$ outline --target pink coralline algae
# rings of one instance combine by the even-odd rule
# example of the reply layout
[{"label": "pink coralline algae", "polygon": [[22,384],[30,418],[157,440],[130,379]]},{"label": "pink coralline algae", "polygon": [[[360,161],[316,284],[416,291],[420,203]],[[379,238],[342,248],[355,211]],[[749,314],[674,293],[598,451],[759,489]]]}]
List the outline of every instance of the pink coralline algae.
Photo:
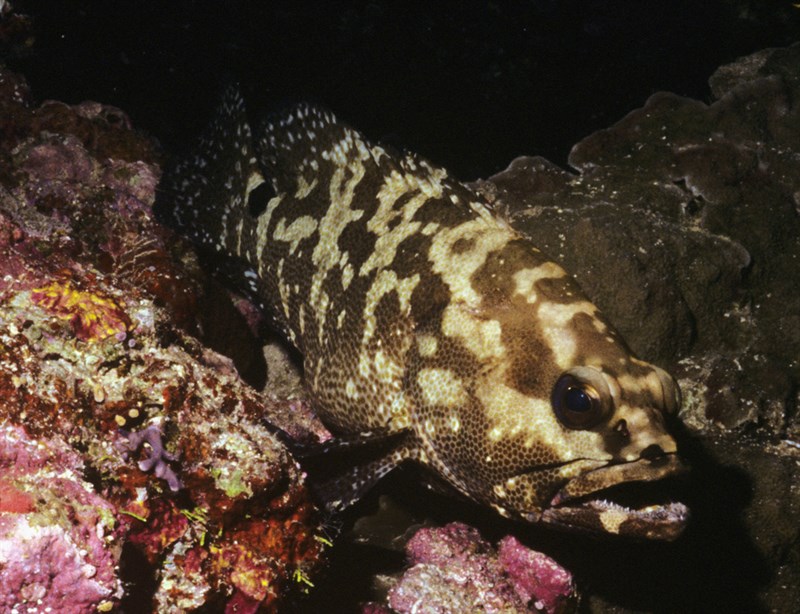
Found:
[{"label": "pink coralline algae", "polygon": [[116,573],[120,550],[112,505],[96,494],[91,486],[80,478],[81,462],[76,453],[56,440],[30,440],[20,427],[0,426],[0,467],[3,477],[0,496],[0,612],[47,611],[78,614],[110,609],[122,594],[122,587]]},{"label": "pink coralline algae", "polygon": [[134,131],[122,110],[92,102],[73,106],[51,101],[35,107],[22,78],[0,67],[0,457],[0,612],[195,611],[280,611],[312,582],[323,558],[323,544],[316,539],[320,520],[297,465],[265,423],[276,418],[300,438],[306,433],[287,404],[245,385],[228,359],[205,347],[195,335],[200,331],[198,304],[208,281],[188,247],[155,221],[151,211],[160,170],[153,143]]},{"label": "pink coralline algae", "polygon": [[[538,612],[563,612],[574,606],[576,593],[571,574],[546,555],[527,548],[511,536],[501,541],[498,551],[482,538],[476,529],[460,523],[452,523],[440,528],[422,528],[407,544],[406,551],[410,568],[390,591],[388,602],[392,610],[399,613],[424,612],[444,614],[459,612],[517,613]],[[377,604],[370,604],[371,611],[376,611]]]},{"label": "pink coralline algae", "polygon": [[571,574],[554,560],[542,553],[529,549],[512,536],[507,536],[500,541],[498,548],[498,560],[508,576],[509,581],[517,594],[524,602],[533,604],[536,609],[548,612],[558,611],[561,604],[567,601],[574,591]]}]

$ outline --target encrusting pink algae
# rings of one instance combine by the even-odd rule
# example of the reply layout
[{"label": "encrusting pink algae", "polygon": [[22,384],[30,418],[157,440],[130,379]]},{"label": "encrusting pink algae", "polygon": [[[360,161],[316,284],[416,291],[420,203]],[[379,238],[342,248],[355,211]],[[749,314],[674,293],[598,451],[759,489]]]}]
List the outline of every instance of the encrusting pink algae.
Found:
[{"label": "encrusting pink algae", "polygon": [[[193,262],[190,250],[152,220],[151,209],[160,172],[154,145],[133,130],[123,111],[96,103],[33,105],[23,78],[0,68],[0,484],[0,611],[108,612],[120,606],[142,610],[186,611],[202,607],[271,612],[307,587],[322,562],[324,545],[318,539],[319,519],[296,463],[264,424],[270,414],[291,416],[287,405],[243,384],[228,361],[196,341],[204,276]],[[148,577],[156,579],[154,588],[142,590]],[[294,423],[290,430],[303,434],[303,426]]]}]

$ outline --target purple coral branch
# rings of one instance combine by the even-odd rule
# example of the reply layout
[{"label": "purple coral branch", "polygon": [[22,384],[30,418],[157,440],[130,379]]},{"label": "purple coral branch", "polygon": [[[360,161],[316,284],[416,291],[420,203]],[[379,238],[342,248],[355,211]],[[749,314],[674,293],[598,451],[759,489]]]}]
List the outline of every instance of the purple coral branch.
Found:
[{"label": "purple coral branch", "polygon": [[139,469],[146,472],[153,471],[155,476],[166,481],[171,491],[176,492],[182,488],[182,483],[168,463],[177,460],[178,456],[167,451],[164,446],[160,427],[153,424],[139,431],[132,432],[121,430],[124,439],[120,443],[119,448],[122,452],[123,457],[126,461],[146,443],[149,448],[148,457],[138,462]]}]

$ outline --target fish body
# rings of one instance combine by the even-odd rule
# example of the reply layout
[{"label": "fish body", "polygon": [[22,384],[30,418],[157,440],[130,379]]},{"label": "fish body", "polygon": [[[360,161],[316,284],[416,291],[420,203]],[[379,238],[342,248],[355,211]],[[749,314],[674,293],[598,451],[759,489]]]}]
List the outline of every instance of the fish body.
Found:
[{"label": "fish body", "polygon": [[304,378],[318,416],[337,434],[350,441],[386,439],[392,447],[367,469],[354,468],[345,491],[340,479],[330,507],[345,507],[394,466],[406,461],[419,462],[452,489],[507,516],[581,530],[671,539],[680,534],[689,514],[680,503],[631,510],[592,496],[619,483],[654,480],[682,471],[675,442],[665,427],[665,416],[680,404],[679,388],[666,372],[633,356],[621,338],[565,271],[491,211],[480,195],[415,154],[396,155],[373,143],[323,109],[304,103],[265,121],[253,136],[238,89],[231,87],[195,154],[178,165],[166,178],[168,203],[160,205],[161,217],[202,248],[230,258],[238,277],[304,357]]}]

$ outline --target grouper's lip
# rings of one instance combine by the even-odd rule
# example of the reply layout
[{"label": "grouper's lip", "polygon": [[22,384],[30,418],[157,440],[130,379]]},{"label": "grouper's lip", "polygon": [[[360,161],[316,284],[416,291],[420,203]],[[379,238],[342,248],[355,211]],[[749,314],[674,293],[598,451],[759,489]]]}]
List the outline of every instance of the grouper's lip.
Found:
[{"label": "grouper's lip", "polygon": [[542,512],[541,521],[565,528],[596,533],[609,533],[642,538],[672,541],[680,535],[688,522],[689,510],[684,504],[675,502],[656,505],[646,505],[638,509],[632,509],[601,497],[600,493],[614,486],[635,482],[650,482],[685,472],[687,468],[674,453],[653,460],[643,459],[634,461],[607,465],[584,473],[568,481],[552,499],[550,505]]}]

